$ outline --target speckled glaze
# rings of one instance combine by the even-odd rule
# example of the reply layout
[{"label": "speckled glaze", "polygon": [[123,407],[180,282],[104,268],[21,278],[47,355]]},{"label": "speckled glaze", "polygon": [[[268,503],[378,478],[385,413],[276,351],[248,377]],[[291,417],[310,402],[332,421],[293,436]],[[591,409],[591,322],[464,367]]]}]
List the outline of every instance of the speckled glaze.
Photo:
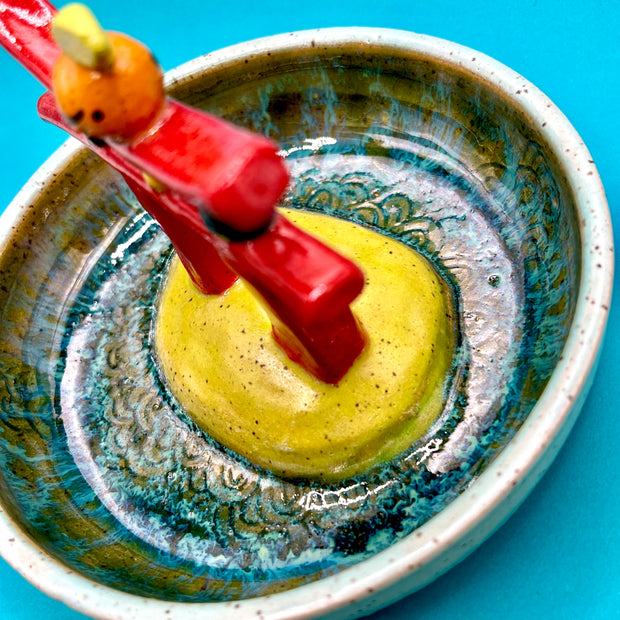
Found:
[{"label": "speckled glaze", "polygon": [[171,253],[168,242],[114,173],[85,151],[67,143],[42,168],[2,217],[0,364],[0,550],[7,561],[40,588],[86,614],[100,618],[356,617],[370,612],[426,584],[472,551],[515,509],[545,471],[570,430],[590,384],[606,322],[613,268],[611,226],[601,183],[585,146],[555,106],[524,78],[477,52],[440,40],[404,32],[367,29],[335,29],[278,36],[244,44],[193,61],[168,75],[172,95],[278,139],[294,177],[285,205],[352,219],[408,244],[430,258],[452,288],[459,313],[459,346],[444,414],[427,434],[399,459],[337,486],[287,482],[254,468],[205,437],[184,414],[160,380],[152,355],[150,337],[157,293]]}]

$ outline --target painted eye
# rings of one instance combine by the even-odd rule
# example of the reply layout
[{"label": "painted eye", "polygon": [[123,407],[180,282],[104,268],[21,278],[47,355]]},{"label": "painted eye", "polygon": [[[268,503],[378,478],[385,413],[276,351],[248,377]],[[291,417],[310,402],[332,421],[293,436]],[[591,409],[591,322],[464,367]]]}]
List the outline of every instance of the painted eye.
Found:
[{"label": "painted eye", "polygon": [[91,117],[93,121],[98,123],[103,121],[105,117],[105,116],[104,112],[100,110],[96,110],[92,112]]},{"label": "painted eye", "polygon": [[84,116],[84,111],[80,109],[77,113],[70,117],[72,122],[77,124],[78,123],[82,120]]}]

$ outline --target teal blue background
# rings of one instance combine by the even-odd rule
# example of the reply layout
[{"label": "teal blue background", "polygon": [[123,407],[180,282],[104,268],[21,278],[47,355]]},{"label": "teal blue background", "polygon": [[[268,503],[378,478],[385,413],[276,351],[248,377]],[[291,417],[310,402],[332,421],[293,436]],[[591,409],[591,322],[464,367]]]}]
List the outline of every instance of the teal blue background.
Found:
[{"label": "teal blue background", "polygon": [[[620,175],[618,171],[620,124],[620,55],[618,43],[620,8],[619,0],[582,2],[542,0],[515,2],[427,2],[391,0],[377,1],[272,1],[265,4],[243,0],[229,2],[138,0],[131,2],[95,0],[89,3],[106,29],[126,31],[151,47],[166,70],[217,48],[263,36],[296,30],[336,26],[374,26],[399,28],[449,39],[491,56],[516,70],[546,93],[569,118],[591,151],[605,186],[616,231],[620,229]],[[620,618],[620,402],[614,389],[620,384],[620,359],[617,348],[620,332],[618,305],[612,305],[607,336],[595,382],[578,422],[560,454],[536,489],[503,527],[467,559],[425,589],[375,615],[374,619],[500,618]],[[35,107],[43,88],[0,49],[0,212],[4,209],[35,170],[64,139],[64,134],[38,120]],[[0,559],[0,619],[25,620],[44,618],[75,620],[85,617],[44,596]]]}]

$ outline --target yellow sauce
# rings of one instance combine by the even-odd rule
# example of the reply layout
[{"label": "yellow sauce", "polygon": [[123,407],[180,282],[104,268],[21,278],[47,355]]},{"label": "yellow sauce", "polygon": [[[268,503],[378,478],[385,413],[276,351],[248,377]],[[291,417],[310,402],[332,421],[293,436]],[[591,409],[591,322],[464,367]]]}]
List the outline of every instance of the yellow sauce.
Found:
[{"label": "yellow sauce", "polygon": [[332,482],[362,473],[375,464],[389,460],[405,450],[429,429],[443,409],[446,378],[451,368],[454,348],[453,306],[445,284],[425,258],[403,244],[355,224],[327,216],[287,210],[287,217],[359,264],[366,276],[367,286],[351,308],[364,327],[369,341],[364,351],[337,387],[323,383],[289,360],[273,340],[268,315],[241,280],[222,296],[201,296],[178,260],[173,261],[160,301],[155,329],[155,347],[160,367],[170,389],[183,408],[208,435],[256,465],[284,477],[306,477]]}]

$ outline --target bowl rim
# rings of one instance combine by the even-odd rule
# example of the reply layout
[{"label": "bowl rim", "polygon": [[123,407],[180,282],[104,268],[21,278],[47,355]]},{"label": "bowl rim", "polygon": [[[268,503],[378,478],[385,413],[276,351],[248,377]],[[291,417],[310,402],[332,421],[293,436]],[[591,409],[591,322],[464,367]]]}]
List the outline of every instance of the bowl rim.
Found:
[{"label": "bowl rim", "polygon": [[[300,619],[323,615],[350,619],[376,610],[428,584],[468,555],[497,529],[523,501],[551,463],[572,428],[592,381],[605,331],[612,291],[614,263],[611,219],[602,183],[587,148],[566,117],[540,90],[516,72],[481,52],[440,38],[405,31],[380,28],[337,27],[275,35],[237,44],[191,60],[166,74],[167,86],[183,85],[199,75],[258,56],[320,46],[335,48],[354,45],[369,51],[380,48],[423,56],[466,73],[503,96],[543,135],[558,159],[577,207],[582,247],[580,283],[574,318],[562,356],[543,393],[520,429],[480,476],[450,504],[413,533],[374,556],[335,575],[281,593],[231,602],[189,603],[168,602],[125,593],[97,583],[68,568],[33,543],[0,505],[0,555],[37,588],[80,612],[99,618],[142,618],[148,613],[152,620],[182,618],[188,612],[195,618],[219,619],[253,615],[265,618]],[[4,251],[11,232],[43,189],[87,150],[70,138],[45,162],[13,200],[0,219],[0,252]]]}]

